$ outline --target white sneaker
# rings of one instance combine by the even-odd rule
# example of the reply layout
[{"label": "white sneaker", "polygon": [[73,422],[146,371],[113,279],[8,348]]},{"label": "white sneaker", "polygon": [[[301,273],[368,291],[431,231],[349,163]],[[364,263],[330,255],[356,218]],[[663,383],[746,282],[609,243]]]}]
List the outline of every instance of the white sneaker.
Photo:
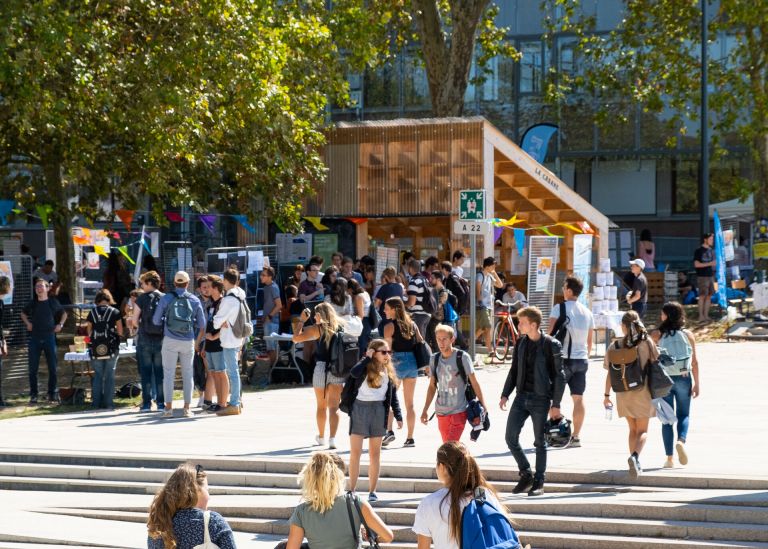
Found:
[{"label": "white sneaker", "polygon": [[672,459],[665,460],[663,467],[665,469],[669,469],[674,468],[674,463]]},{"label": "white sneaker", "polygon": [[315,436],[315,441],[316,445],[323,446],[325,446],[325,438],[318,435]]},{"label": "white sneaker", "polygon": [[688,458],[684,443],[682,441],[678,440],[675,446],[678,456],[678,460],[681,465],[687,465],[688,461]]},{"label": "white sneaker", "polygon": [[331,449],[335,449],[337,448],[335,440],[335,437],[330,437],[328,441],[328,448]]}]

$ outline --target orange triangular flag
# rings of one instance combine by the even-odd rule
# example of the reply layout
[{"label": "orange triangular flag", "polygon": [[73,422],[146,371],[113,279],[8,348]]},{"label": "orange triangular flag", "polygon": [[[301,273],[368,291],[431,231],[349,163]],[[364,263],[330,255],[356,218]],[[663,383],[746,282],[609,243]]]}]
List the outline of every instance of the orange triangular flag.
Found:
[{"label": "orange triangular flag", "polygon": [[135,211],[133,210],[120,209],[115,211],[115,213],[125,225],[127,231],[130,231],[133,218]]}]

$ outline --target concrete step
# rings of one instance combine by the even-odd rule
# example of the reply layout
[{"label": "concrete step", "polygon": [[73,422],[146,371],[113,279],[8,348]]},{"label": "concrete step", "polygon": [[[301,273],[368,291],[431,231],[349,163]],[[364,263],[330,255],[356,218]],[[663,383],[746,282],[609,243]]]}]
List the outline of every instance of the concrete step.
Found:
[{"label": "concrete step", "polygon": [[[591,547],[620,547],[614,540],[621,540],[630,547],[663,547],[662,543],[676,546],[682,541],[699,545],[681,545],[685,547],[745,546],[752,547],[768,547],[768,527],[761,525],[731,524],[727,525],[698,522],[612,519],[605,519],[593,517],[550,517],[539,515],[514,514],[513,520],[522,540],[536,547],[580,547],[588,545],[563,545],[562,541],[582,537],[599,542]],[[287,518],[252,518],[232,516],[224,513],[230,525],[235,531],[276,535],[287,535],[289,527]],[[377,510],[384,520],[395,532],[395,543],[416,543],[416,537],[411,528],[414,512]],[[56,509],[51,511],[60,514],[70,514],[83,517],[144,523],[146,519],[146,512]],[[653,545],[637,545],[638,540],[644,543],[653,541]]]},{"label": "concrete step", "polygon": [[[208,471],[297,474],[306,461],[261,457],[249,459],[225,457],[197,457],[185,455],[167,455],[137,454],[133,455],[101,454],[82,452],[48,452],[39,450],[5,449],[0,451],[0,462],[81,466],[119,467],[135,469],[164,469],[172,471],[179,463],[190,460],[200,464]],[[708,475],[688,474],[684,471],[675,471],[674,476],[666,472],[647,472],[638,479],[631,479],[624,470],[591,472],[581,472],[552,470],[547,472],[547,480],[552,483],[597,484],[624,486],[647,486],[673,488],[702,489],[768,490],[768,480],[764,477],[738,477],[726,475]],[[384,464],[381,470],[381,477],[435,479],[436,475],[432,464]],[[512,468],[484,467],[484,473],[491,482],[517,482],[517,471]],[[361,474],[367,474],[367,466],[363,462]]]}]

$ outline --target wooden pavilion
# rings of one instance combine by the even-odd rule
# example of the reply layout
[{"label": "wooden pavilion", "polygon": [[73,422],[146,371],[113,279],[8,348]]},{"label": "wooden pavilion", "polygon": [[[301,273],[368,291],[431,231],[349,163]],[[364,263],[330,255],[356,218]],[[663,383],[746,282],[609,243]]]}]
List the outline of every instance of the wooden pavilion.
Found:
[{"label": "wooden pavilion", "polygon": [[[404,237],[413,239],[413,247],[417,255],[425,238],[441,238],[444,251],[467,248],[462,235],[453,235],[453,222],[458,219],[459,190],[485,188],[487,197],[493,197],[485,212],[489,218],[509,219],[515,215],[523,221],[514,227],[527,229],[546,226],[551,233],[563,237],[558,268],[566,271],[572,267],[574,231],[557,223],[573,224],[585,221],[594,229],[599,257],[607,257],[609,220],[550,171],[533,159],[482,117],[379,121],[340,124],[330,130],[324,154],[329,171],[326,183],[305,204],[304,215],[330,218],[349,217],[366,219],[357,226],[357,256],[368,253],[368,237],[385,242]],[[502,234],[502,269],[507,270],[514,244],[513,231],[505,230]],[[492,228],[477,245],[482,257],[495,255]]]}]

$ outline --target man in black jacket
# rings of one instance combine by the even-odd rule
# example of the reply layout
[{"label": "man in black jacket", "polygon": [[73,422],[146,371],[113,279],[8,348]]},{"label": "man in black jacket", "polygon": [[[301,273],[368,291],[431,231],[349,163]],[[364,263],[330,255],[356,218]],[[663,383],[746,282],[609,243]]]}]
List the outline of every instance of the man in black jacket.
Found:
[{"label": "man in black jacket", "polygon": [[[519,468],[520,480],[513,490],[515,494],[527,491],[529,496],[542,495],[546,468],[546,445],[544,439],[547,417],[554,419],[561,417],[560,404],[565,389],[565,376],[562,365],[561,344],[554,338],[541,331],[542,314],[538,307],[526,307],[517,312],[521,337],[515,349],[511,367],[503,388],[500,404],[501,410],[505,410],[511,390],[518,389],[508,417],[506,432],[506,442]],[[519,442],[520,431],[529,415],[533,423],[536,453],[536,466],[534,474]]]}]

